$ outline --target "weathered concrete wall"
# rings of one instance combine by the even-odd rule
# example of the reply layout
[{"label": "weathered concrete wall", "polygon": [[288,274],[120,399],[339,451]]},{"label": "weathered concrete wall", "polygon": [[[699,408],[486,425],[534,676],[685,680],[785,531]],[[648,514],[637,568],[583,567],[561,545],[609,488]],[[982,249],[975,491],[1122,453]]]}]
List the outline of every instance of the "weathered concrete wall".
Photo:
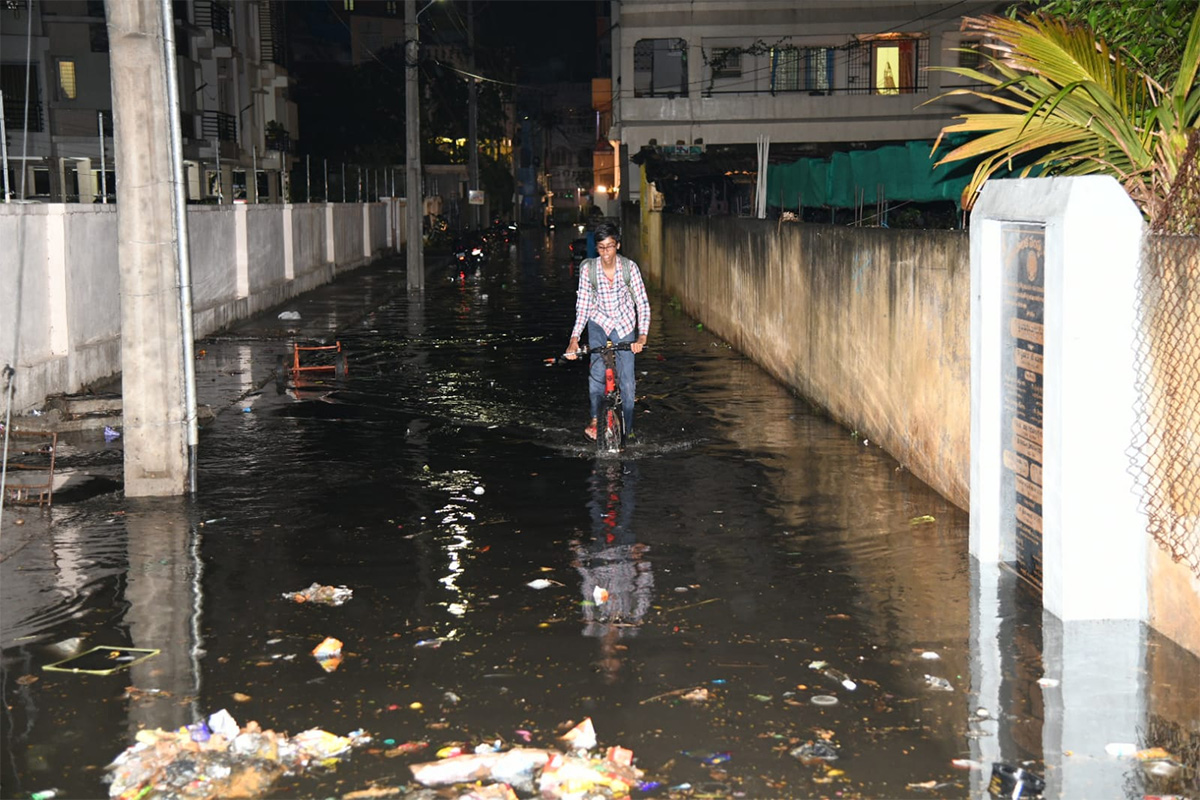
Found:
[{"label": "weathered concrete wall", "polygon": [[292,206],[292,238],[294,273],[298,277],[312,272],[327,263],[326,256],[326,240],[327,236],[325,206],[321,204],[304,204]]},{"label": "weathered concrete wall", "polygon": [[334,254],[333,263],[350,267],[363,263],[363,245],[365,233],[363,229],[363,214],[361,206],[354,204],[332,204],[333,214]]},{"label": "weathered concrete wall", "polygon": [[[189,256],[192,280],[193,307],[196,312],[209,312],[218,305],[236,296],[237,291],[236,250],[237,239],[233,206],[199,206],[188,209]],[[198,335],[204,334],[197,330]]]},{"label": "weathered concrete wall", "polygon": [[[117,261],[116,205],[0,204],[0,366],[15,362],[17,372],[13,397],[14,414],[39,406],[49,395],[72,392],[120,372],[120,273]],[[263,205],[190,206],[188,217],[195,336],[203,336],[333,279],[338,272],[363,265],[387,252],[386,241],[400,241],[398,233],[386,230],[391,218],[383,205],[310,204],[293,206]]]},{"label": "weathered concrete wall", "polygon": [[256,205],[245,206],[247,215],[247,245],[246,250],[248,263],[255,266],[249,273],[251,295],[285,282],[285,244],[283,226],[283,216],[277,207]]},{"label": "weathered concrete wall", "polygon": [[915,474],[961,508],[967,508],[970,448],[969,363],[969,242],[965,233],[832,227],[729,218],[712,218],[651,214],[652,221],[661,224],[661,256],[654,257],[653,232],[642,218],[638,250],[650,275],[691,314],[788,385],[826,409],[838,421],[889,452]]},{"label": "weathered concrete wall", "polygon": [[[624,210],[622,251],[637,260],[648,280],[679,300],[686,311],[772,373],[778,380],[827,409],[839,422],[885,448],[916,475],[960,508],[969,509],[970,451],[970,257],[968,234],[957,232],[916,232],[800,225],[750,220],[663,215],[631,206]],[[1174,562],[1151,542],[1146,568],[1150,625],[1188,650],[1200,653],[1200,580],[1183,564]]]},{"label": "weathered concrete wall", "polygon": [[387,230],[388,220],[387,207],[382,203],[372,203],[365,206],[368,217],[370,237],[366,247],[368,252],[377,252],[387,247],[389,238]]}]

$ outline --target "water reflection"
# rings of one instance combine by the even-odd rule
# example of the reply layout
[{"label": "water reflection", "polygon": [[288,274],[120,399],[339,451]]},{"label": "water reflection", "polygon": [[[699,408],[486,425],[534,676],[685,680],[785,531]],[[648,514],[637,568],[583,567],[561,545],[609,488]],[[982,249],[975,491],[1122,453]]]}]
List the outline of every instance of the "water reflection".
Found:
[{"label": "water reflection", "polygon": [[635,461],[597,460],[588,481],[590,490],[588,508],[591,521],[591,538],[587,541],[571,541],[573,564],[581,576],[583,635],[597,639],[600,646],[599,665],[607,683],[616,683],[623,664],[621,639],[636,636],[653,599],[654,581],[650,560],[646,556],[649,546],[637,541],[632,527],[639,467]]}]

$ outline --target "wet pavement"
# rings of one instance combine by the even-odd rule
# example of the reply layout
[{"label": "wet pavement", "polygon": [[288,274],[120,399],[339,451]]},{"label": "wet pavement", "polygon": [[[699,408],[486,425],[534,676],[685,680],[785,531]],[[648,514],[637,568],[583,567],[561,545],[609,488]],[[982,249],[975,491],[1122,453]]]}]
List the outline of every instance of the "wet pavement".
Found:
[{"label": "wet pavement", "polygon": [[[404,294],[403,260],[378,263],[197,345],[197,389],[216,416],[201,432],[197,498],[134,501],[119,493],[120,444],[86,432],[65,437],[62,464],[95,477],[48,512],[6,508],[0,550],[4,695],[0,795],[14,799],[54,787],[60,797],[107,797],[104,768],[144,729],[174,730],[225,708],[240,722],[291,734],[317,727],[341,736],[361,728],[375,740],[330,767],[281,776],[267,797],[321,798],[415,786],[409,766],[448,746],[563,747],[557,736],[589,717],[600,744],[631,749],[650,795],[681,797],[984,797],[995,763],[1021,766],[1047,780],[1047,797],[1140,797],[1155,793],[1200,796],[1194,774],[1200,738],[1200,663],[1154,633],[1125,627],[1092,629],[1084,659],[1073,631],[1043,618],[1038,602],[1005,572],[989,577],[966,555],[968,519],[874,445],[837,426],[657,295],[650,349],[638,358],[638,443],[619,457],[598,457],[582,438],[587,399],[583,367],[545,364],[564,347],[573,316],[575,278],[563,242],[528,233],[517,248],[468,276],[433,266],[424,296]],[[1126,752],[1066,750],[1081,724],[1116,716],[1116,742],[1168,748],[1183,768],[1159,778]],[[160,648],[160,654],[108,675],[48,672],[42,667],[95,645]],[[312,345],[342,344],[345,375],[332,351],[304,352],[303,364],[331,368],[286,377],[293,339]],[[353,590],[342,606],[300,603],[283,596],[315,583]],[[327,636],[343,642],[341,663],[321,665],[309,652]]]}]

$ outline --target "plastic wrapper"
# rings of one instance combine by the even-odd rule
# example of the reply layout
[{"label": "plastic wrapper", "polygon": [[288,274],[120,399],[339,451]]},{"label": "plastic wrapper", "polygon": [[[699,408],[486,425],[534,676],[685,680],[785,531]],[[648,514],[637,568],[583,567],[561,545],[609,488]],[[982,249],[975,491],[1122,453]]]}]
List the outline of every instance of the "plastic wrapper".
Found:
[{"label": "plastic wrapper", "polygon": [[579,795],[587,795],[599,791],[619,797],[628,795],[633,787],[637,786],[642,775],[641,771],[633,767],[615,763],[607,759],[598,759],[567,755],[556,754],[545,766],[538,781],[538,790],[543,798],[557,798]]},{"label": "plastic wrapper", "polygon": [[467,754],[453,756],[435,761],[409,765],[415,780],[425,786],[432,787],[450,786],[458,783],[489,782],[506,783],[520,791],[531,792],[535,774],[549,762],[554,753],[548,750],[533,748],[514,748],[503,753]]},{"label": "plastic wrapper", "polygon": [[336,606],[340,606],[353,597],[353,591],[345,586],[337,586],[323,585],[315,582],[307,588],[299,591],[284,593],[283,597],[297,603],[312,603]]}]

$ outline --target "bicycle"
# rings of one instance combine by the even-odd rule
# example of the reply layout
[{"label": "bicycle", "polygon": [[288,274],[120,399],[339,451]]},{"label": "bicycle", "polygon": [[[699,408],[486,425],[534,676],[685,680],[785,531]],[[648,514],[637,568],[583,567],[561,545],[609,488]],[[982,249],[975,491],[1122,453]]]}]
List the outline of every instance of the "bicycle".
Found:
[{"label": "bicycle", "polygon": [[582,346],[572,354],[577,356],[588,355],[595,351],[601,354],[605,368],[605,391],[597,417],[596,445],[598,453],[605,454],[617,453],[623,450],[626,444],[626,433],[624,429],[622,400],[619,385],[616,379],[616,351],[621,350],[630,350],[630,343],[614,343],[609,341],[601,348],[591,348]]}]

